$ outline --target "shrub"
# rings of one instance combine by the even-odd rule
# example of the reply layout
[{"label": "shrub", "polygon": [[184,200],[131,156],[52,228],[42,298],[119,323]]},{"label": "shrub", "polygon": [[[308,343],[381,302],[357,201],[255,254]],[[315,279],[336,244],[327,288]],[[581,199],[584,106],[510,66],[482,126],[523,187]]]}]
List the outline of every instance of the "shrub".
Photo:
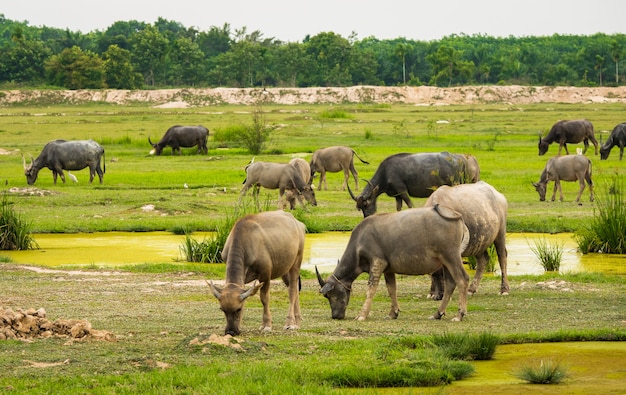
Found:
[{"label": "shrub", "polygon": [[557,363],[550,361],[544,362],[542,359],[540,366],[536,368],[529,366],[524,366],[518,371],[514,373],[514,376],[531,384],[558,384],[568,377],[567,369],[563,366]]},{"label": "shrub", "polygon": [[247,148],[250,153],[256,155],[262,152],[269,138],[271,131],[275,128],[267,125],[262,109],[260,105],[257,105],[252,113],[252,124],[239,131],[239,132],[236,136],[237,141],[243,146]]},{"label": "shrub", "polygon": [[574,236],[579,248],[582,253],[597,252],[618,254],[622,254],[626,253],[626,205],[623,199],[623,193],[624,191],[622,177],[617,174],[613,179],[611,184],[601,196],[596,195],[594,213],[591,223],[580,230]]},{"label": "shrub", "polygon": [[559,271],[563,253],[563,244],[550,244],[545,238],[541,238],[534,241],[534,245],[529,245],[531,250],[539,260],[545,271]]},{"label": "shrub", "polygon": [[2,201],[0,204],[0,250],[25,250],[39,248],[31,233],[31,224],[23,221],[17,212],[15,212],[12,204],[8,202],[7,196],[3,195]]}]

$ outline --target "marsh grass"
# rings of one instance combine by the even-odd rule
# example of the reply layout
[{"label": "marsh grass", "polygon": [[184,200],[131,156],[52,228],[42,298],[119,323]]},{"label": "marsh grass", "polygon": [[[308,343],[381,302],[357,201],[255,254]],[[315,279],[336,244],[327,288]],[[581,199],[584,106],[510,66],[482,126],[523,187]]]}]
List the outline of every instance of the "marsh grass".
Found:
[{"label": "marsh grass", "polygon": [[0,250],[26,250],[38,248],[31,231],[32,225],[23,219],[21,215],[15,210],[14,203],[9,201],[6,194],[2,194],[2,199],[0,202]]},{"label": "marsh grass", "polygon": [[618,254],[622,254],[626,253],[626,203],[624,200],[624,192],[623,177],[619,175],[615,175],[602,193],[596,196],[594,214],[589,224],[585,224],[575,235],[580,251],[584,253],[595,252]]},{"label": "marsh grass", "polygon": [[528,246],[535,255],[544,269],[545,271],[558,272],[560,268],[563,254],[563,243],[551,243],[544,237],[542,238],[538,238],[534,240],[532,245]]},{"label": "marsh grass", "polygon": [[514,376],[531,384],[558,384],[569,377],[568,369],[560,363],[549,360],[545,361],[541,360],[539,367],[529,366],[523,366],[518,371],[514,372]]},{"label": "marsh grass", "polygon": [[437,334],[432,336],[432,342],[449,358],[455,360],[464,360],[468,361],[475,360],[490,360],[495,352],[497,344],[500,344],[500,337],[491,333],[483,332],[477,335],[472,335],[465,333],[447,333],[440,335]]}]

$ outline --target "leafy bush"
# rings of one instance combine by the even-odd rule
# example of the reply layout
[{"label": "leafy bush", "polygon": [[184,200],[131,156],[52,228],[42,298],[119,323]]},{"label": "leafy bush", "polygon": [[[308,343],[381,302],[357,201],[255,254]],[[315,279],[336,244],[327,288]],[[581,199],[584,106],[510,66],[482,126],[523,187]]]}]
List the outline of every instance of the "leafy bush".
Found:
[{"label": "leafy bush", "polygon": [[0,204],[0,250],[24,250],[33,249],[38,247],[31,233],[31,224],[23,221],[18,213],[15,212],[12,204],[8,202],[7,196],[3,195],[2,201]]},{"label": "leafy bush", "polygon": [[545,271],[559,271],[563,253],[563,244],[551,244],[544,238],[540,238],[534,241],[534,245],[529,246],[531,250],[539,260]]},{"label": "leafy bush", "polygon": [[567,369],[558,363],[550,361],[544,362],[542,359],[540,366],[536,368],[529,366],[524,366],[518,371],[514,373],[514,376],[531,384],[558,384],[568,377]]},{"label": "leafy bush", "polygon": [[589,225],[585,226],[575,234],[575,238],[578,244],[580,251],[584,253],[595,252],[622,254],[626,253],[626,206],[623,195],[624,191],[622,176],[616,175],[613,179],[611,184],[601,196],[596,196],[595,202],[594,215]]},{"label": "leafy bush", "polygon": [[262,109],[258,104],[252,113],[252,124],[239,131],[239,132],[236,136],[236,140],[242,145],[247,148],[250,153],[256,155],[261,153],[265,147],[271,132],[276,128],[267,125]]}]

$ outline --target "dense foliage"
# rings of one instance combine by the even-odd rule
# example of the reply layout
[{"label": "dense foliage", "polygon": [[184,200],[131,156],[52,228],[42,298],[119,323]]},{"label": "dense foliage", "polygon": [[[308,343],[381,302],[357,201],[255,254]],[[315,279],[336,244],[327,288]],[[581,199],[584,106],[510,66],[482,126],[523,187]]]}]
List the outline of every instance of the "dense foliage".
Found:
[{"label": "dense foliage", "polygon": [[103,31],[84,33],[54,28],[30,26],[28,22],[12,21],[0,14],[0,84],[26,86],[47,84],[71,89],[94,88],[132,89],[146,87],[186,86],[201,87],[223,86],[228,87],[274,86],[289,87],[372,85],[438,85],[507,84],[596,86],[624,84],[625,75],[619,66],[626,49],[626,34],[605,35],[600,33],[589,36],[559,35],[540,37],[494,37],[483,35],[450,35],[439,40],[421,41],[404,39],[382,40],[371,37],[358,40],[355,35],[345,38],[332,32],[323,32],[313,36],[307,36],[300,42],[284,42],[276,38],[264,38],[260,31],[248,32],[246,28],[232,30],[229,24],[203,31],[161,18],[152,24],[135,21],[117,21]]}]

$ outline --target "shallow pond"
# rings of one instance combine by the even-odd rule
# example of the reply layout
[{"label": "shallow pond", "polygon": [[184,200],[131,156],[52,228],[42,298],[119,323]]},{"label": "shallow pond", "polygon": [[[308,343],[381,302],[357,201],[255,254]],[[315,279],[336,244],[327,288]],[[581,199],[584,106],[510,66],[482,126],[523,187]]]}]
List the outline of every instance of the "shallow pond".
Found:
[{"label": "shallow pond", "polygon": [[[116,266],[122,265],[179,261],[184,259],[180,249],[186,237],[165,232],[107,232],[103,233],[69,234],[36,234],[35,239],[41,249],[28,251],[1,251],[0,255],[9,256],[13,262],[49,266],[77,265]],[[582,254],[577,251],[577,246],[571,234],[526,234],[512,233],[507,236],[507,247],[509,254],[508,271],[510,275],[533,274],[541,274],[544,270],[530,248],[538,239],[545,239],[549,244],[563,245],[563,253],[561,272],[600,272],[610,274],[626,274],[626,255],[592,254]],[[323,272],[331,272],[344,251],[350,236],[350,232],[329,232],[320,234],[310,234],[306,236],[305,255],[302,268],[313,271],[316,265]],[[208,233],[196,233],[191,236],[199,241],[207,237]]]}]

